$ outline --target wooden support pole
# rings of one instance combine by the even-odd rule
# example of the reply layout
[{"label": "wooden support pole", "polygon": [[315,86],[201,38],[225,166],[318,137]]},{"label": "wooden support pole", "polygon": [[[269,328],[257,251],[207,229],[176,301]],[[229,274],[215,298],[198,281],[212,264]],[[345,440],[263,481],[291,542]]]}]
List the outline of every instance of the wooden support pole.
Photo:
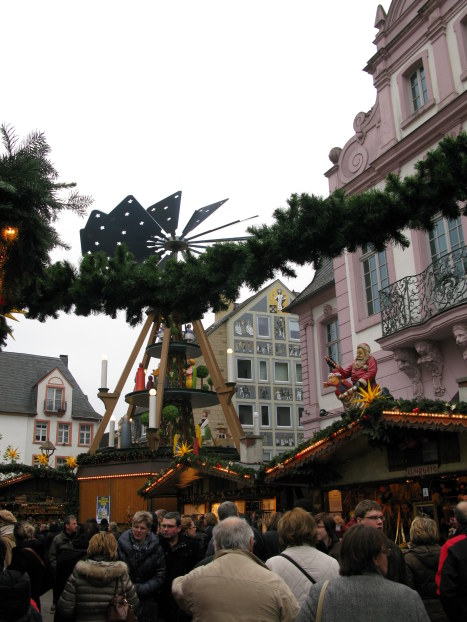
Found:
[{"label": "wooden support pole", "polygon": [[225,383],[221,372],[215,357],[203,326],[200,320],[193,321],[193,328],[202,352],[205,361],[212,379],[214,388],[218,396],[228,426],[237,449],[240,453],[240,439],[245,435],[236,411],[232,403],[232,398],[235,391],[235,387]]},{"label": "wooden support pole", "polygon": [[137,340],[113,393],[105,392],[99,392],[98,397],[103,401],[106,408],[103,418],[90,447],[89,452],[92,456],[95,454],[99,445],[108,423],[115,408],[124,386],[132,369],[145,338],[149,330],[155,319],[155,313],[150,311]]}]

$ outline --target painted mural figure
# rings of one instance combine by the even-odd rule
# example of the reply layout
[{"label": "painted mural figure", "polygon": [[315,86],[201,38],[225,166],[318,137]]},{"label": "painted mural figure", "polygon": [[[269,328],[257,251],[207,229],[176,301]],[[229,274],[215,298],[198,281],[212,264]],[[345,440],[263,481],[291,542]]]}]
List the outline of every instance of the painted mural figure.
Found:
[{"label": "painted mural figure", "polygon": [[286,296],[283,295],[281,289],[277,289],[277,294],[274,298],[277,302],[278,310],[281,311],[283,310],[285,301],[286,301]]},{"label": "painted mural figure", "polygon": [[371,388],[376,385],[375,379],[377,371],[377,363],[375,358],[371,354],[370,346],[366,343],[362,343],[357,346],[357,350],[355,358],[351,365],[344,369],[339,364],[332,360],[329,356],[325,356],[326,362],[344,379],[350,378],[352,385],[348,390],[340,394],[339,399],[343,401],[361,388],[366,388],[369,381]]}]

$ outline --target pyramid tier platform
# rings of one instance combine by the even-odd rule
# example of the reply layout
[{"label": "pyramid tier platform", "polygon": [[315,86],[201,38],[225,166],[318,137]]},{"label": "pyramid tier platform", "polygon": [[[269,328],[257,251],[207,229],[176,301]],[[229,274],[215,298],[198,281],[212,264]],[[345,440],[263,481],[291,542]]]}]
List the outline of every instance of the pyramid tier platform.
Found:
[{"label": "pyramid tier platform", "polygon": [[[185,354],[187,359],[192,358],[196,359],[202,355],[201,349],[199,345],[186,342],[173,342],[171,341],[169,345],[169,354]],[[146,354],[151,357],[161,359],[162,342],[148,345],[146,349]]]},{"label": "pyramid tier platform", "polygon": [[[219,400],[216,392],[196,389],[170,388],[164,388],[164,404],[190,401],[192,408],[205,408],[218,404]],[[133,391],[125,395],[125,400],[127,403],[137,407],[149,408],[149,390]]]}]

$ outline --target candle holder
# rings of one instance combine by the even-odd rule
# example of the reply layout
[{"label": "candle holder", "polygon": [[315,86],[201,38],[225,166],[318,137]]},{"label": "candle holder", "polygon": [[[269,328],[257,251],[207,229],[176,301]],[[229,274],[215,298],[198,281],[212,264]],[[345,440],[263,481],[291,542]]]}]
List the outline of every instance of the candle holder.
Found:
[{"label": "candle holder", "polygon": [[146,432],[146,436],[150,450],[151,452],[155,452],[159,448],[160,440],[160,436],[159,429],[154,427],[155,428],[147,428]]},{"label": "candle holder", "polygon": [[109,388],[107,387],[101,387],[103,388],[99,388],[98,391],[100,393],[107,393],[109,392]]}]

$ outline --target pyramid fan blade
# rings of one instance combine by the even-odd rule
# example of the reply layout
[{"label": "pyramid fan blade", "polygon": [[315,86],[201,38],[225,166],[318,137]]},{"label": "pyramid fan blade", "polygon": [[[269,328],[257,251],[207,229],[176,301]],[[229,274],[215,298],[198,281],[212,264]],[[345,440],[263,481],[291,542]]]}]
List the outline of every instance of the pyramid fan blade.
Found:
[{"label": "pyramid fan blade", "polygon": [[172,195],[154,204],[146,210],[157,223],[162,230],[175,237],[178,224],[182,192],[178,191]]},{"label": "pyramid fan blade", "polygon": [[226,199],[210,205],[199,209],[194,212],[181,234],[181,237],[183,237],[187,234],[194,229],[205,220],[229,199]]}]

